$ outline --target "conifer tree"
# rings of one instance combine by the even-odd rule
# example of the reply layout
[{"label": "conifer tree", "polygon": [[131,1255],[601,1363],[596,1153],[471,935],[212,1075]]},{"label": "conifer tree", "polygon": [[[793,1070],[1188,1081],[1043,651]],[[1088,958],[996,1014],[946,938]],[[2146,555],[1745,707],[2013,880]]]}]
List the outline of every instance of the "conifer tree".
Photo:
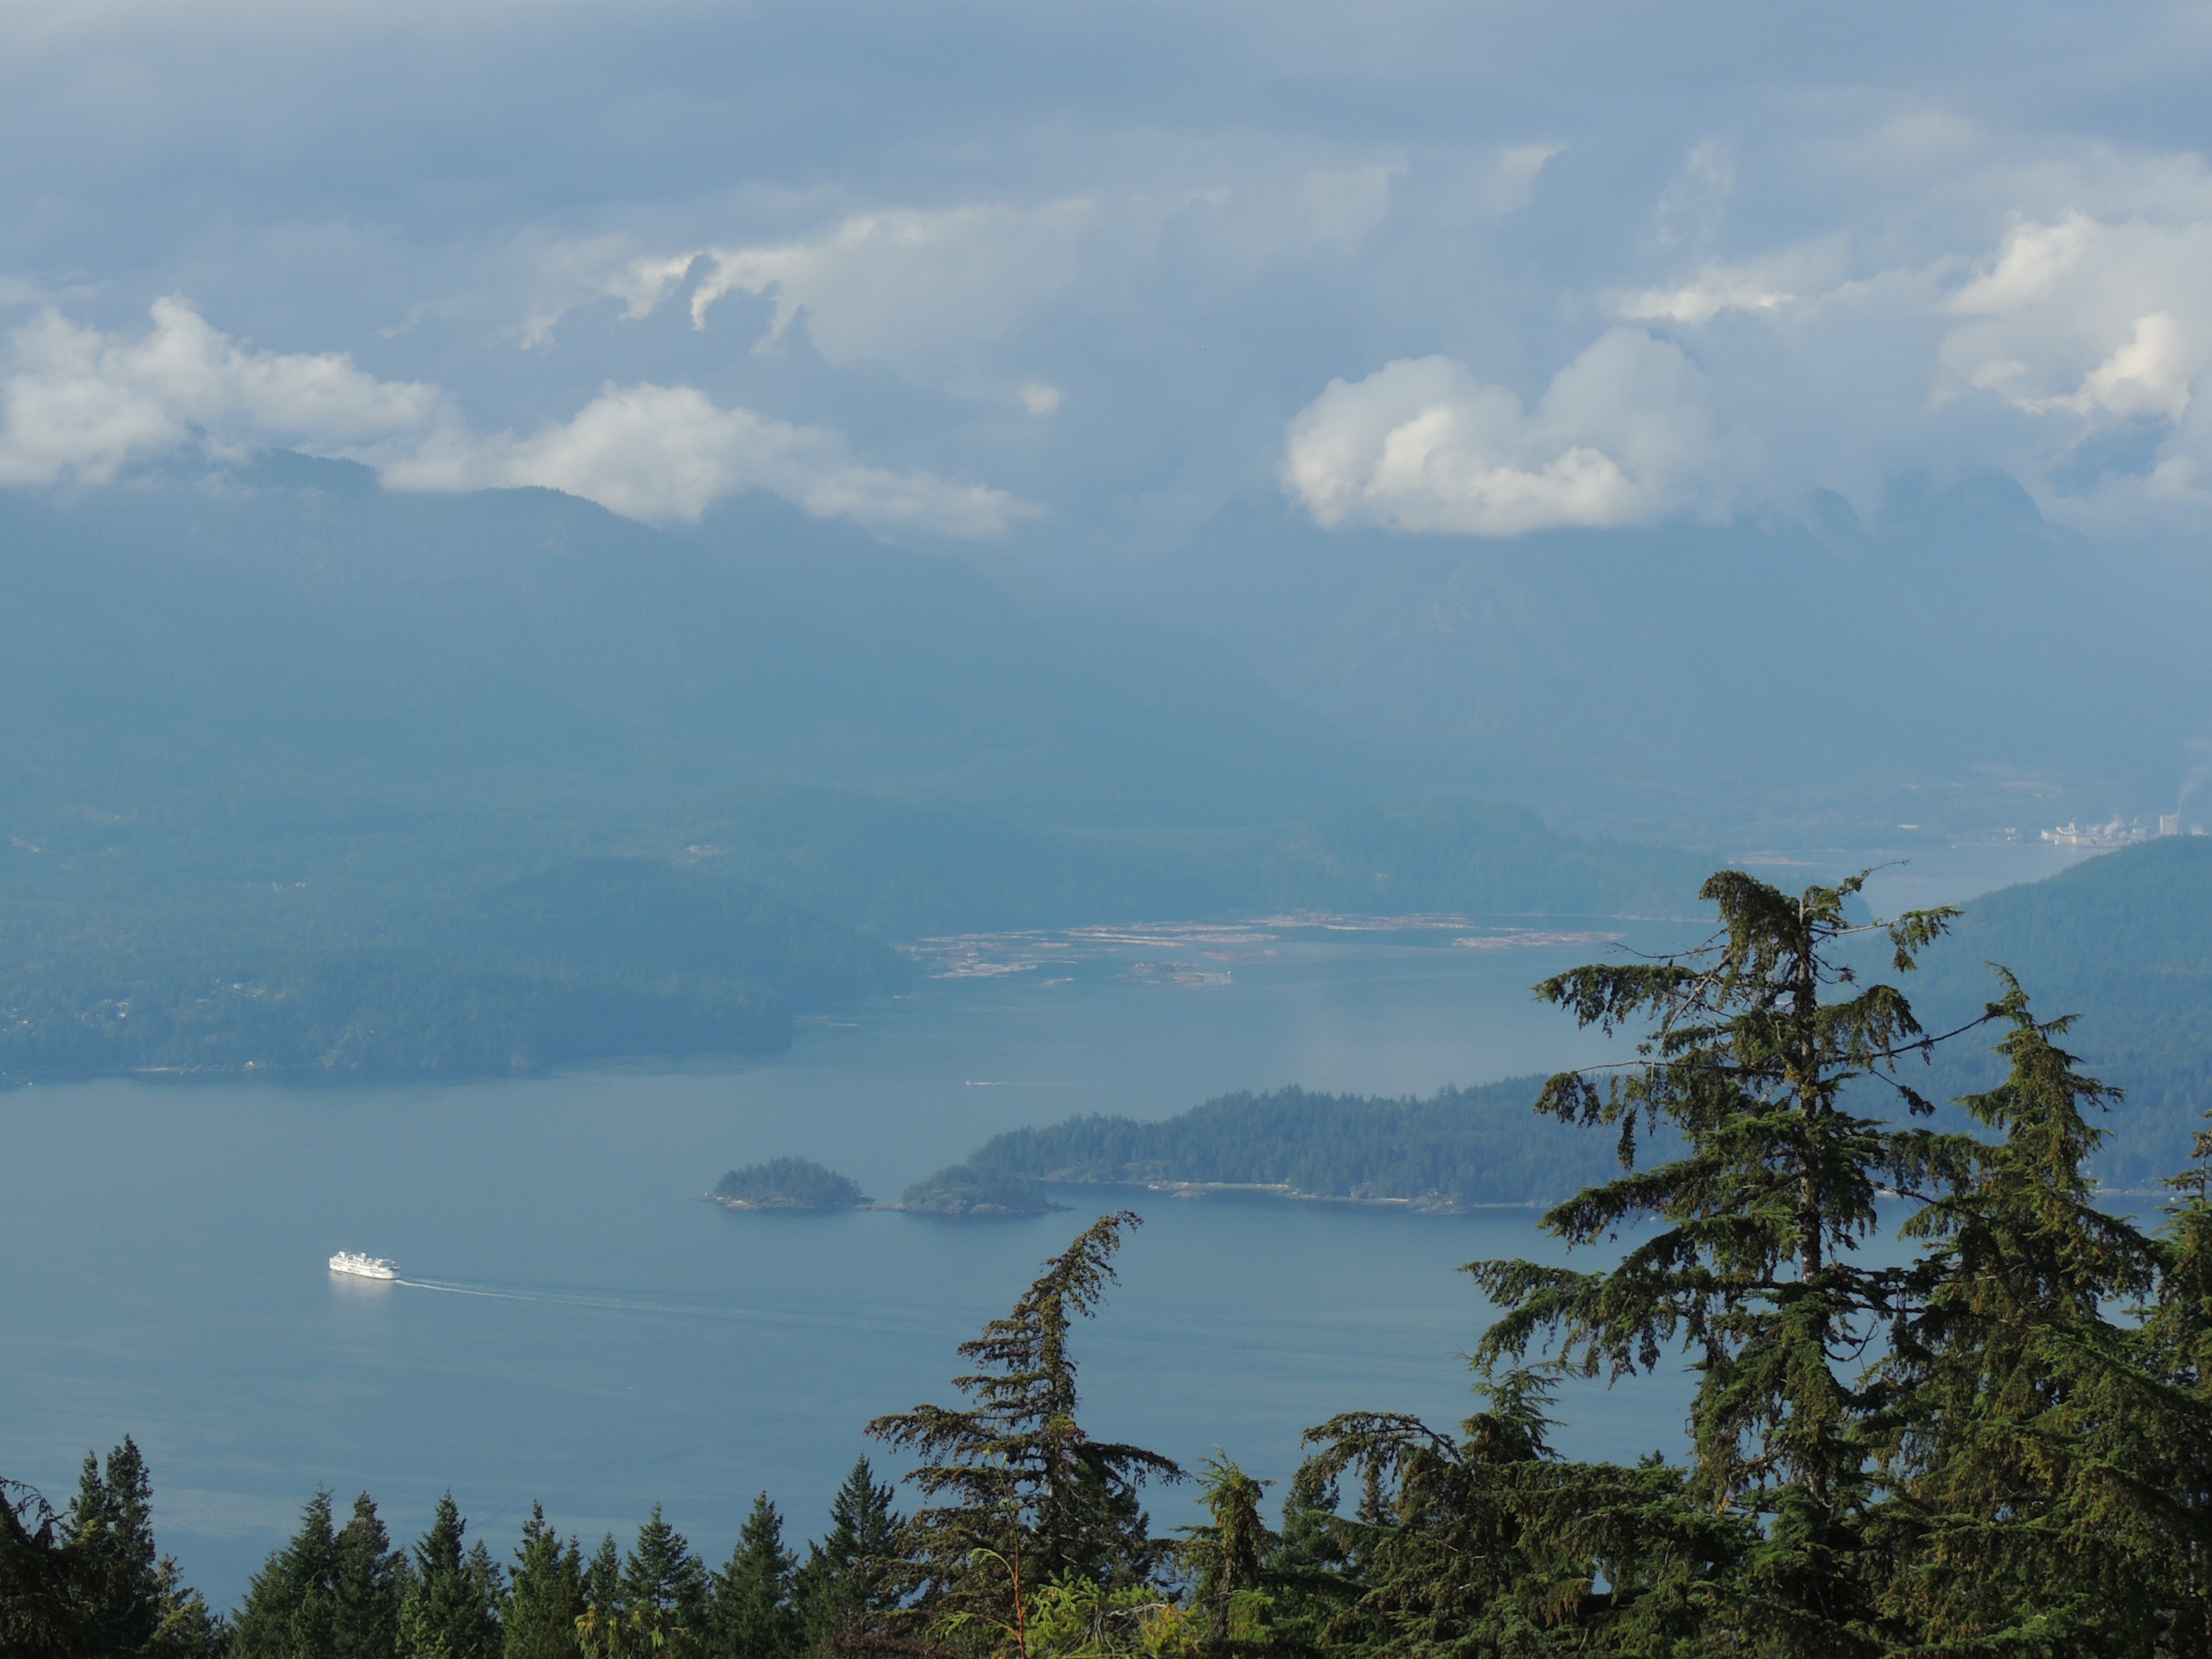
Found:
[{"label": "conifer tree", "polygon": [[1265,1486],[1224,1456],[1207,1459],[1200,1480],[1200,1499],[1210,1517],[1206,1524],[1185,1528],[1176,1553],[1196,1574],[1192,1596],[1203,1620],[1203,1643],[1211,1652],[1246,1651],[1262,1647],[1273,1610],[1268,1565],[1280,1547],[1281,1538],[1266,1526],[1260,1511]]},{"label": "conifer tree", "polygon": [[291,1540],[252,1577],[236,1621],[230,1651],[234,1659],[337,1659],[338,1617],[337,1544],[329,1492],[319,1490],[304,1508],[301,1525]]},{"label": "conifer tree", "polygon": [[764,1492],[757,1494],[727,1565],[714,1576],[710,1585],[707,1650],[717,1659],[793,1659],[805,1646],[805,1628],[793,1596],[796,1554],[785,1547],[781,1516]]},{"label": "conifer tree", "polygon": [[[2130,1222],[2099,1208],[2083,1164],[2105,1136],[2084,1115],[2119,1095],[2076,1070],[2075,1058],[2056,1044],[2071,1020],[2037,1021],[2019,984],[2000,969],[2004,994],[1989,1010],[2010,1027],[1997,1048],[2011,1066],[2000,1086],[1959,1103],[2003,1139],[1979,1152],[1973,1176],[1955,1193],[1937,1197],[1907,1222],[1905,1234],[1928,1242],[1905,1290],[1911,1310],[1896,1324],[1884,1380],[1895,1400],[1895,1442],[1884,1479],[1894,1496],[1876,1515],[1901,1561],[1885,1596],[1892,1627],[1917,1643],[2116,1655],[2152,1651],[2166,1616],[2171,1500],[2160,1492],[2155,1427],[2176,1404],[2140,1364],[2142,1340],[2106,1317],[2106,1305],[2151,1291],[2159,1266],[2156,1247]],[[2212,1437],[2212,1419],[2197,1413],[2196,1433]]]},{"label": "conifer tree", "polygon": [[1303,1479],[1331,1486],[1345,1468],[1361,1467],[1367,1494],[1354,1521],[1335,1524],[1349,1534],[1358,1597],[1323,1632],[1326,1646],[1390,1659],[1549,1650],[1653,1655],[1695,1652],[1754,1534],[1743,1518],[1712,1514],[1686,1499],[1682,1473],[1650,1460],[1635,1468],[1561,1461],[1547,1446],[1549,1378],[1540,1373],[1513,1370],[1487,1380],[1488,1408],[1468,1418],[1456,1439],[1402,1414],[1351,1413],[1332,1420],[1307,1437],[1323,1446]]},{"label": "conifer tree", "polygon": [[[1903,994],[1885,982],[1863,986],[1839,955],[1855,927],[1845,913],[1864,878],[1790,895],[1734,869],[1711,877],[1699,896],[1719,908],[1721,928],[1702,948],[1655,960],[1585,966],[1542,983],[1537,994],[1607,1030],[1649,1018],[1639,1060],[1601,1090],[1580,1072],[1550,1079],[1536,1109],[1567,1121],[1617,1129],[1625,1175],[1553,1208],[1540,1224],[1572,1246],[1595,1245],[1652,1218],[1613,1270],[1592,1273],[1512,1260],[1471,1264],[1470,1270],[1504,1314],[1482,1338],[1477,1360],[1493,1371],[1540,1346],[1570,1370],[1614,1378],[1654,1368],[1671,1348],[1686,1346],[1698,1379],[1691,1424],[1695,1450],[1688,1490],[1698,1506],[1759,1518],[1763,1532],[1744,1566],[1744,1626],[1781,1653],[1856,1652],[1873,1641],[1877,1583],[1862,1553],[1863,1510],[1873,1498],[1868,1399],[1838,1366],[1862,1353],[1898,1304],[1899,1269],[1867,1265],[1856,1253],[1877,1225],[1876,1197],[1883,1187],[1922,1195],[1953,1186],[1972,1163],[1966,1138],[1899,1127],[1853,1111],[1844,1091],[1887,1085],[1913,1115],[1933,1109],[1898,1073],[1901,1063],[1948,1038],[1925,1033]],[[1911,912],[1884,926],[1898,973],[1947,928],[1951,911]],[[1648,1170],[1634,1169],[1638,1135],[1664,1123],[1681,1139],[1682,1155]]]},{"label": "conifer tree", "polygon": [[1293,1474],[1282,1507],[1279,1543],[1268,1559],[1267,1568],[1275,1602],[1273,1622],[1279,1643],[1307,1652],[1322,1646],[1325,1632],[1360,1591],[1343,1518],[1339,1515],[1340,1496],[1336,1474],[1319,1457],[1309,1457]]},{"label": "conifer tree", "polygon": [[104,1473],[98,1458],[88,1452],[81,1472],[80,1485],[61,1527],[62,1546],[70,1558],[70,1571],[92,1624],[92,1638],[101,1650],[120,1655],[142,1653],[150,1648],[162,1621],[161,1579],[150,1518],[150,1483],[135,1443],[128,1437],[110,1453]]},{"label": "conifer tree", "polygon": [[925,1460],[908,1478],[933,1501],[908,1522],[909,1575],[925,1619],[939,1630],[1018,1626],[1027,1594],[1061,1578],[1083,1578],[1108,1590],[1141,1583],[1157,1569],[1164,1550],[1149,1537],[1138,1487],[1147,1479],[1180,1480],[1183,1473],[1171,1460],[1137,1446],[1091,1440],[1078,1422],[1077,1367],[1066,1344],[1073,1318],[1091,1316],[1115,1273],[1110,1262],[1126,1230],[1142,1224],[1139,1216],[1126,1212],[1102,1217],[1049,1262],[1012,1310],[957,1351],[980,1368],[953,1381],[975,1403],[964,1410],[929,1405],[872,1421],[866,1432]]},{"label": "conifer tree", "polygon": [[502,1659],[580,1659],[576,1622],[585,1613],[584,1565],[576,1542],[572,1537],[564,1551],[558,1535],[545,1522],[542,1504],[535,1504],[523,1527],[502,1611]]},{"label": "conifer tree", "polygon": [[205,1653],[221,1639],[221,1625],[197,1593],[183,1586],[177,1564],[158,1553],[151,1522],[151,1484],[143,1457],[128,1435],[106,1459],[105,1468],[88,1453],[82,1473],[79,1489],[59,1529],[60,1547],[95,1651],[138,1659],[186,1659]]},{"label": "conifer tree", "polygon": [[677,1656],[696,1651],[704,1637],[707,1621],[708,1574],[685,1539],[665,1521],[657,1503],[624,1559],[620,1591],[626,1628],[647,1647]]},{"label": "conifer tree", "polygon": [[398,1650],[400,1608],[407,1571],[404,1555],[392,1547],[372,1498],[364,1492],[356,1496],[349,1520],[337,1533],[334,1547],[334,1591],[339,1611],[337,1632],[337,1659],[391,1659]]},{"label": "conifer tree", "polygon": [[0,1480],[0,1652],[28,1659],[75,1659],[90,1650],[91,1621],[88,1610],[77,1595],[59,1533],[59,1519],[36,1490],[15,1481]]},{"label": "conifer tree", "polygon": [[830,1528],[821,1540],[809,1544],[807,1559],[794,1574],[793,1597],[802,1618],[808,1643],[818,1648],[834,1646],[867,1626],[898,1605],[897,1571],[903,1552],[902,1521],[895,1510],[893,1488],[876,1482],[869,1461],[864,1455],[858,1459],[832,1500]]},{"label": "conifer tree", "polygon": [[583,1587],[586,1608],[576,1622],[580,1648],[589,1659],[607,1659],[628,1650],[623,1634],[627,1610],[622,1588],[622,1556],[612,1534],[605,1534],[585,1571]]},{"label": "conifer tree", "polygon": [[[2164,1183],[2177,1194],[2160,1240],[2160,1273],[2156,1298],[2145,1320],[2144,1336],[2150,1363],[2169,1386],[2197,1408],[2212,1407],[2212,1130],[2197,1135],[2192,1166]],[[2167,1639],[2172,1650],[2201,1659],[2212,1655],[2212,1434],[2169,1429],[2160,1437],[2166,1474],[2163,1486],[2187,1519],[2188,1536],[2169,1558],[2170,1589],[2175,1609]]]},{"label": "conifer tree", "polygon": [[399,1649],[404,1659],[498,1659],[501,1646],[498,1615],[501,1590],[497,1569],[480,1542],[472,1551],[463,1547],[466,1525],[448,1491],[438,1501],[430,1528],[417,1544],[399,1610]]}]

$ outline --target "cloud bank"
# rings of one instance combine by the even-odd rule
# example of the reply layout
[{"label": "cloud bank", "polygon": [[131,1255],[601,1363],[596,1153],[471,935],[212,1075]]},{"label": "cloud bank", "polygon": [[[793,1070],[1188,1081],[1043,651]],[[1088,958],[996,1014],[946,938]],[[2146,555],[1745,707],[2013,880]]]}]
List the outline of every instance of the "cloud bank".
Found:
[{"label": "cloud bank", "polygon": [[839,433],[718,405],[695,387],[611,384],[566,422],[550,423],[528,436],[471,434],[445,393],[431,385],[379,380],[343,354],[285,354],[252,349],[216,329],[183,300],[167,296],[152,307],[150,327],[137,335],[104,332],[48,309],[10,335],[0,391],[0,484],[102,483],[130,466],[204,446],[219,453],[270,445],[368,462],[392,489],[443,490],[532,484],[564,490],[645,522],[695,521],[717,500],[757,489],[782,495],[818,518],[844,518],[879,531],[917,530],[957,538],[990,537],[1039,509],[1002,491],[860,464]]},{"label": "cloud bank", "polygon": [[1081,1],[1012,21],[998,0],[947,0],[922,15],[882,0],[610,9],[532,0],[441,8],[333,5],[0,9],[0,141],[21,163],[0,179],[0,303],[16,326],[6,362],[5,481],[99,480],[184,443],[285,442],[370,457],[392,481],[556,481],[641,514],[679,518],[729,489],[770,488],[871,525],[1021,532],[1026,501],[1051,507],[1021,545],[1066,558],[1173,549],[1241,495],[1278,489],[1323,524],[1484,537],[1782,508],[1834,488],[1872,511],[1905,474],[2008,471],[2054,517],[2101,534],[2174,537],[2211,505],[2212,196],[2200,115],[2212,44],[2201,9],[2136,0],[2087,10],[2044,0],[1814,13],[1747,7],[1382,0],[1363,8],[1210,0],[1163,10]]}]

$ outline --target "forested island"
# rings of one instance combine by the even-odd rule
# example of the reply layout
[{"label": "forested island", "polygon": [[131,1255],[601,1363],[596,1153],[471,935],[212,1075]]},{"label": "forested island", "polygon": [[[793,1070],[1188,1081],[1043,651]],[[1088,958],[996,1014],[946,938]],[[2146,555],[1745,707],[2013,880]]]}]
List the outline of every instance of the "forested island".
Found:
[{"label": "forested island", "polygon": [[1043,1214],[1066,1208],[1048,1197],[1041,1181],[1024,1175],[975,1168],[965,1164],[949,1167],[905,1188],[898,1207],[909,1212],[948,1216],[993,1217]]},{"label": "forested island", "polygon": [[[1650,1032],[1635,1066],[1547,1079],[1536,1109],[1623,1151],[1626,1166],[1547,1211],[1541,1228],[1570,1245],[1626,1244],[1581,1269],[1504,1259],[1467,1266],[1496,1316],[1473,1346],[1479,1408],[1454,1431],[1391,1412],[1352,1408],[1308,1430],[1305,1462],[1276,1500],[1224,1451],[1190,1471],[1161,1453],[1085,1431],[1070,1334],[1101,1312],[1136,1214],[1105,1213],[1049,1261],[1008,1312],[959,1348],[961,1401],[882,1414],[866,1431],[908,1467],[906,1507],[863,1461],[802,1560],[763,1492],[723,1565],[712,1568],[656,1508],[626,1552],[610,1534],[588,1551],[534,1511],[507,1563],[475,1540],[449,1494],[412,1550],[395,1549],[366,1493],[342,1524],[320,1492],[231,1616],[214,1613],[157,1553],[145,1465],[126,1439],[58,1514],[20,1486],[0,1505],[0,1644],[27,1659],[1436,1659],[1438,1655],[2042,1655],[2197,1659],[2212,1613],[2212,1133],[2199,1133],[2154,1231],[2100,1208],[2087,1170],[2113,1094],[2067,1049],[2070,1021],[2045,1017],[2003,970],[1967,1026],[1936,1031],[1894,984],[1948,929],[1949,912],[1911,912],[1887,922],[1887,971],[1846,977],[1855,882],[1790,896],[1733,870],[1705,884],[1723,925],[1700,950],[1565,972],[1537,989],[1583,1023],[1620,1022]],[[1685,1453],[1622,1464],[1572,1460],[1554,1449],[1559,1382],[1593,1375],[1621,1388],[1680,1364],[1696,1378]],[[2003,1069],[1990,1087],[1956,1102],[1972,1133],[1925,1127],[1918,1055],[1964,1037],[1996,1048]],[[1851,1110],[1852,1087],[1895,1091],[1902,1121]],[[1633,1122],[1668,1126],[1674,1145],[1622,1139]]]},{"label": "forested island", "polygon": [[783,1158],[728,1170],[707,1196],[710,1201],[735,1211],[835,1211],[866,1207],[873,1202],[851,1178],[837,1173],[816,1162],[795,1158]]}]

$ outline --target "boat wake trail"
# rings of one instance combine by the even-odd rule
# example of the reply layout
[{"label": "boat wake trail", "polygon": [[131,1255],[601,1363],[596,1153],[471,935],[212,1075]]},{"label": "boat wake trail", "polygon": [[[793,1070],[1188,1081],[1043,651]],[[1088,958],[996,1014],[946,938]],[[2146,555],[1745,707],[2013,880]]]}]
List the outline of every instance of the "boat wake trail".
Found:
[{"label": "boat wake trail", "polygon": [[398,1286],[463,1297],[618,1314],[639,1314],[744,1322],[761,1326],[851,1327],[882,1329],[900,1327],[910,1316],[909,1310],[858,1306],[830,1311],[816,1307],[781,1309],[702,1300],[673,1303],[644,1295],[574,1292],[512,1287],[428,1279],[401,1278],[392,1281]]},{"label": "boat wake trail", "polygon": [[509,1289],[431,1279],[403,1278],[394,1281],[404,1287],[483,1298],[622,1312],[637,1312],[720,1317],[751,1317],[754,1310],[701,1304],[674,1304],[623,1296],[597,1296],[554,1291]]}]

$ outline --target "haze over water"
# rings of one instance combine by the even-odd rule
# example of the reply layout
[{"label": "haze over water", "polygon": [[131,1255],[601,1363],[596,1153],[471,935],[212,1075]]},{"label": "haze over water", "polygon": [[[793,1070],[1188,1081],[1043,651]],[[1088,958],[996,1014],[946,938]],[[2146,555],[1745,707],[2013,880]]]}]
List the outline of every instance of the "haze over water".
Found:
[{"label": "haze over water", "polygon": [[[728,1166],[787,1153],[821,1158],[884,1200],[1002,1129],[1094,1110],[1165,1116],[1219,1091],[1288,1084],[1381,1094],[1418,1092],[1599,1059],[1602,1045],[1528,998],[1531,981],[1594,954],[1588,945],[1481,952],[1355,933],[1232,963],[1233,984],[1177,987],[1030,974],[927,981],[915,995],[805,1030],[789,1055],[751,1064],[413,1088],[89,1083],[0,1095],[0,1319],[16,1337],[0,1356],[0,1468],[64,1498],[82,1452],[134,1434],[152,1462],[162,1540],[216,1605],[230,1605],[317,1484],[375,1494],[397,1535],[413,1535],[445,1487],[502,1555],[533,1498],[565,1532],[629,1534],[656,1500],[706,1553],[725,1553],[754,1492],[766,1487],[808,1535],[875,1414],[950,1395],[955,1346],[1007,1306],[1042,1260],[1099,1210],[1127,1203],[1147,1218],[1122,1256],[1124,1283],[1080,1340],[1088,1427],[1196,1462],[1218,1445],[1265,1479],[1290,1474],[1301,1431],[1344,1408],[1407,1409],[1447,1426],[1468,1408],[1463,1359],[1485,1321],[1459,1263],[1542,1249],[1525,1211],[1451,1218],[1228,1197],[1195,1202],[1101,1189],[1066,1194],[1069,1213],[979,1224],[871,1212],[830,1216],[732,1215],[693,1200]],[[1569,1450],[1626,1458],[1675,1438],[1682,1388],[1673,1379],[1563,1401]],[[1888,877],[1882,904],[1943,902],[2058,866],[2043,848],[1944,854]],[[395,1256],[408,1283],[333,1279],[323,1261],[340,1247]],[[1683,927],[1616,923],[1645,950],[1681,942]],[[1191,1520],[1188,1491],[1165,1490],[1152,1504],[1161,1526]]]}]

